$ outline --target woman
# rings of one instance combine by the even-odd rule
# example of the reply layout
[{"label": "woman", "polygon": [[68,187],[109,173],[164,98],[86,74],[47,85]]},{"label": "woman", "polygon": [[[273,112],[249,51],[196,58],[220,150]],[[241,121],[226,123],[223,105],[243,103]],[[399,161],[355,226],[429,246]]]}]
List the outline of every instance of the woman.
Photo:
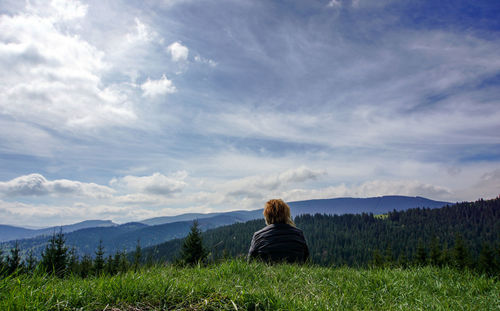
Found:
[{"label": "woman", "polygon": [[294,223],[291,218],[290,208],[282,199],[272,199],[266,203],[265,207],[263,212],[267,226],[260,230],[254,233],[248,255],[248,259],[258,258],[268,262],[277,262],[302,263],[306,261],[309,256],[309,251],[303,233],[300,229],[296,228]]}]

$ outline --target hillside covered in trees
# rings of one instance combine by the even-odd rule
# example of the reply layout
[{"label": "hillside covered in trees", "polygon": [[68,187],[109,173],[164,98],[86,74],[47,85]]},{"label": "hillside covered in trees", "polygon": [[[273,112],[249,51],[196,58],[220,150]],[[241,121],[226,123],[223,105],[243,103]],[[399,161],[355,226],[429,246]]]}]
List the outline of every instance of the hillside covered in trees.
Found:
[{"label": "hillside covered in trees", "polygon": [[[475,202],[465,202],[436,209],[419,208],[402,211],[394,211],[384,215],[363,214],[335,215],[303,215],[295,218],[296,225],[304,231],[310,250],[312,263],[324,265],[334,265],[365,266],[371,264],[396,264],[405,265],[409,263],[453,264],[461,266],[477,266],[481,260],[494,262],[500,260],[500,198],[489,200],[479,200]],[[253,233],[266,225],[262,219],[222,227],[204,232],[202,236],[206,247],[210,253],[209,258],[216,260],[221,258],[246,256]],[[143,250],[143,260],[164,261],[174,261],[178,255],[182,240],[177,239]]]}]

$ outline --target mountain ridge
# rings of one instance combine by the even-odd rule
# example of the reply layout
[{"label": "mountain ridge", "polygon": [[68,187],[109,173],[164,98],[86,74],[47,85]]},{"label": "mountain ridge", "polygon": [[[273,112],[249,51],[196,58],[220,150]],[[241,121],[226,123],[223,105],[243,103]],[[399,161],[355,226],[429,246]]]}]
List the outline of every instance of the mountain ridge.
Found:
[{"label": "mountain ridge", "polygon": [[64,233],[67,233],[87,228],[92,228],[114,226],[118,225],[110,220],[86,220],[72,224],[60,226],[53,226],[45,228],[37,229],[31,229],[23,227],[1,224],[0,225],[0,242],[5,242],[13,240],[32,238],[39,236],[50,235],[60,230]]},{"label": "mountain ridge", "polygon": [[[145,247],[165,242],[171,239],[184,237],[188,233],[194,219],[198,220],[203,231],[221,226],[263,218],[262,209],[247,211],[243,210],[226,212],[202,214],[203,218],[199,218],[200,214],[194,213],[172,216],[160,217],[160,221],[170,221],[182,218],[187,220],[169,222],[151,226],[141,222],[133,222],[119,225],[91,228],[85,228],[66,233],[67,245],[71,247],[75,247],[79,254],[93,254],[101,239],[107,253],[134,249],[138,240]],[[393,210],[402,210],[419,207],[435,208],[450,204],[446,202],[436,201],[419,197],[391,196],[383,197],[361,198],[339,198],[289,202],[293,217],[304,214],[329,214],[364,213],[383,214]],[[47,235],[18,241],[20,248],[24,250],[33,249],[34,253],[40,254],[48,240]],[[1,247],[6,251],[14,246],[12,241],[2,243]],[[149,219],[149,221],[158,221],[158,219]],[[53,229],[47,234],[53,234]]]}]

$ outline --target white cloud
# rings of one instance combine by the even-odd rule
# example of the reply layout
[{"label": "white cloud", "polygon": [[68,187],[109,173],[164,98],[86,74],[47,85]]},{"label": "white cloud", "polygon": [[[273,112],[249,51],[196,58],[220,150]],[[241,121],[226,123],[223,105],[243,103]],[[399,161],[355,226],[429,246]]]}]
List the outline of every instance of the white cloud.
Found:
[{"label": "white cloud", "polygon": [[77,181],[73,181],[64,179],[50,181],[40,174],[31,174],[18,177],[6,182],[0,182],[0,194],[6,197],[24,197],[37,196],[54,195],[58,196],[62,195],[75,196],[81,196],[91,198],[96,198],[101,199],[110,198],[115,191],[111,188],[93,183],[85,183]]},{"label": "white cloud", "polygon": [[[169,176],[158,173],[155,173],[150,176],[127,176],[117,179],[113,179],[110,183],[110,185],[124,188],[129,191],[142,193],[156,195],[167,196],[182,191],[188,184],[184,181],[187,177],[187,173],[182,171]],[[144,196],[140,196],[139,200],[147,200]],[[138,196],[134,196],[134,200]]]},{"label": "white cloud", "polygon": [[134,18],[135,26],[134,32],[126,35],[128,41],[133,44],[138,43],[142,43],[155,42],[162,43],[163,40],[156,31],[155,31],[149,26],[143,23],[138,17]]},{"label": "white cloud", "polygon": [[326,171],[317,170],[313,170],[306,167],[301,167],[294,169],[290,169],[277,174],[251,176],[244,178],[232,180],[222,184],[217,187],[216,191],[222,194],[228,201],[236,203],[240,200],[245,200],[240,204],[246,204],[246,208],[251,208],[266,198],[272,197],[278,195],[293,185],[296,184],[318,179],[320,177],[326,175]]},{"label": "white cloud", "polygon": [[59,17],[36,15],[37,11],[30,13],[21,13],[12,16],[6,15],[0,16],[0,85],[0,113],[26,122],[30,122],[58,130],[71,130],[77,128],[95,128],[129,124],[137,118],[130,102],[125,94],[103,84],[101,77],[109,69],[109,64],[104,61],[105,54],[97,48],[77,35],[73,34],[71,30],[57,25],[61,18],[83,17],[86,12],[86,6],[75,3],[67,5],[57,1],[55,13]]},{"label": "white cloud", "polygon": [[345,184],[317,189],[294,189],[283,192],[283,197],[288,201],[294,201],[314,199],[322,199],[340,197],[374,197],[386,195],[420,196],[433,199],[448,199],[451,194],[451,190],[447,188],[424,183],[413,180],[386,181],[388,180],[372,180],[359,185],[347,186]]},{"label": "white cloud", "polygon": [[215,60],[205,58],[198,55],[197,54],[194,58],[195,61],[202,64],[206,64],[210,66],[211,67],[215,67],[217,66],[217,62],[213,61]]},{"label": "white cloud", "polygon": [[65,0],[52,0],[51,5],[55,10],[58,19],[67,20],[84,17],[87,13],[88,5],[85,5],[80,2],[75,0],[71,1]]},{"label": "white cloud", "polygon": [[167,47],[167,51],[171,54],[171,59],[176,62],[182,61],[186,61],[188,57],[189,51],[189,49],[185,46],[178,42],[173,43]]},{"label": "white cloud", "polygon": [[500,196],[500,169],[497,168],[486,172],[487,173],[482,174],[477,182],[463,189],[460,189],[456,192],[460,194],[457,198],[464,200],[474,200],[482,198],[487,199],[494,198]]},{"label": "white cloud", "polygon": [[176,88],[173,84],[171,80],[167,79],[164,74],[159,80],[151,80],[148,78],[146,82],[145,82],[140,86],[143,91],[143,96],[152,98],[158,96],[176,92]]},{"label": "white cloud", "polygon": [[331,0],[327,5],[327,7],[335,8],[339,8],[343,5],[342,4],[340,0]]}]

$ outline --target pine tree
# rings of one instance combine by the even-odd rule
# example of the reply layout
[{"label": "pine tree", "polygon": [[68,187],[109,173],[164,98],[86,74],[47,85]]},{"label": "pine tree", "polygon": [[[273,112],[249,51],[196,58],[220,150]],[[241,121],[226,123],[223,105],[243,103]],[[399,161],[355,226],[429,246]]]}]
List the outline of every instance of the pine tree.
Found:
[{"label": "pine tree", "polygon": [[463,239],[462,235],[458,234],[457,234],[455,238],[455,243],[454,247],[453,252],[454,265],[457,267],[462,269],[468,266],[469,266],[469,255],[468,250]]},{"label": "pine tree", "polygon": [[134,253],[134,262],[133,264],[135,273],[138,270],[140,263],[142,255],[142,252],[140,244],[140,240],[137,241],[136,249]]},{"label": "pine tree", "polygon": [[482,247],[481,254],[480,252],[478,263],[478,267],[479,271],[488,275],[494,275],[494,274],[497,269],[495,261],[495,257],[494,250],[486,243],[484,243]]},{"label": "pine tree", "polygon": [[90,275],[92,268],[93,265],[92,258],[89,254],[85,254],[81,259],[79,271],[80,271],[80,275],[82,278],[86,278],[89,274]]},{"label": "pine tree", "polygon": [[113,275],[117,272],[115,272],[113,256],[110,253],[107,258],[105,264],[104,270],[107,275]]},{"label": "pine tree", "polygon": [[78,261],[78,257],[76,252],[76,248],[74,247],[69,251],[68,268],[69,273],[71,273],[75,275],[80,275],[80,266]]},{"label": "pine tree", "polygon": [[68,256],[68,251],[65,245],[65,241],[64,236],[61,229],[57,235],[54,233],[45,250],[42,254],[41,264],[45,271],[50,274],[54,274],[59,277],[63,277],[66,272]]},{"label": "pine tree", "polygon": [[373,266],[377,267],[381,267],[385,265],[385,259],[383,255],[381,253],[379,249],[375,249],[373,252],[372,263]]},{"label": "pine tree", "polygon": [[95,253],[94,267],[94,271],[95,275],[101,275],[104,269],[104,248],[102,244],[102,240],[100,240],[99,243],[98,247]]},{"label": "pine tree", "polygon": [[415,263],[420,266],[422,266],[426,265],[427,261],[427,253],[425,248],[421,239],[419,239],[417,247],[416,255],[415,259]]},{"label": "pine tree", "polygon": [[[116,254],[119,256],[118,272],[123,273],[127,272],[129,268],[129,262],[127,259],[127,257],[124,251]],[[116,261],[116,256],[115,259]]]},{"label": "pine tree", "polygon": [[439,240],[437,236],[434,236],[431,241],[430,252],[430,256],[429,254],[430,263],[431,265],[440,266],[442,265],[442,260],[441,262],[442,256],[442,252],[440,247]]},{"label": "pine tree", "polygon": [[181,249],[181,258],[183,264],[192,265],[203,262],[207,259],[208,254],[202,243],[201,232],[198,226],[198,222],[195,220],[188,235],[184,240]]},{"label": "pine tree", "polygon": [[120,272],[120,260],[121,258],[119,250],[118,252],[117,250],[113,258],[113,265],[114,273],[116,274]]},{"label": "pine tree", "polygon": [[1,248],[0,250],[0,278],[4,276],[5,273],[6,275],[7,269],[7,265],[4,259],[3,252]]},{"label": "pine tree", "polygon": [[28,273],[33,273],[35,270],[37,262],[36,258],[35,258],[32,250],[30,249],[28,253],[28,257],[26,259],[26,269]]},{"label": "pine tree", "polygon": [[444,241],[442,248],[441,255],[439,260],[441,264],[442,265],[446,266],[450,266],[453,264],[453,260],[452,256],[451,251],[448,247],[448,245],[446,241]]},{"label": "pine tree", "polygon": [[403,250],[399,255],[398,257],[397,264],[400,267],[404,268],[408,267],[408,258]]},{"label": "pine tree", "polygon": [[15,273],[18,269],[22,268],[21,262],[21,258],[19,252],[18,242],[16,241],[15,243],[15,247],[11,249],[10,254],[7,259],[7,272],[9,275]]},{"label": "pine tree", "polygon": [[393,266],[394,264],[394,256],[392,251],[392,247],[388,244],[384,254],[385,260],[387,266]]}]

